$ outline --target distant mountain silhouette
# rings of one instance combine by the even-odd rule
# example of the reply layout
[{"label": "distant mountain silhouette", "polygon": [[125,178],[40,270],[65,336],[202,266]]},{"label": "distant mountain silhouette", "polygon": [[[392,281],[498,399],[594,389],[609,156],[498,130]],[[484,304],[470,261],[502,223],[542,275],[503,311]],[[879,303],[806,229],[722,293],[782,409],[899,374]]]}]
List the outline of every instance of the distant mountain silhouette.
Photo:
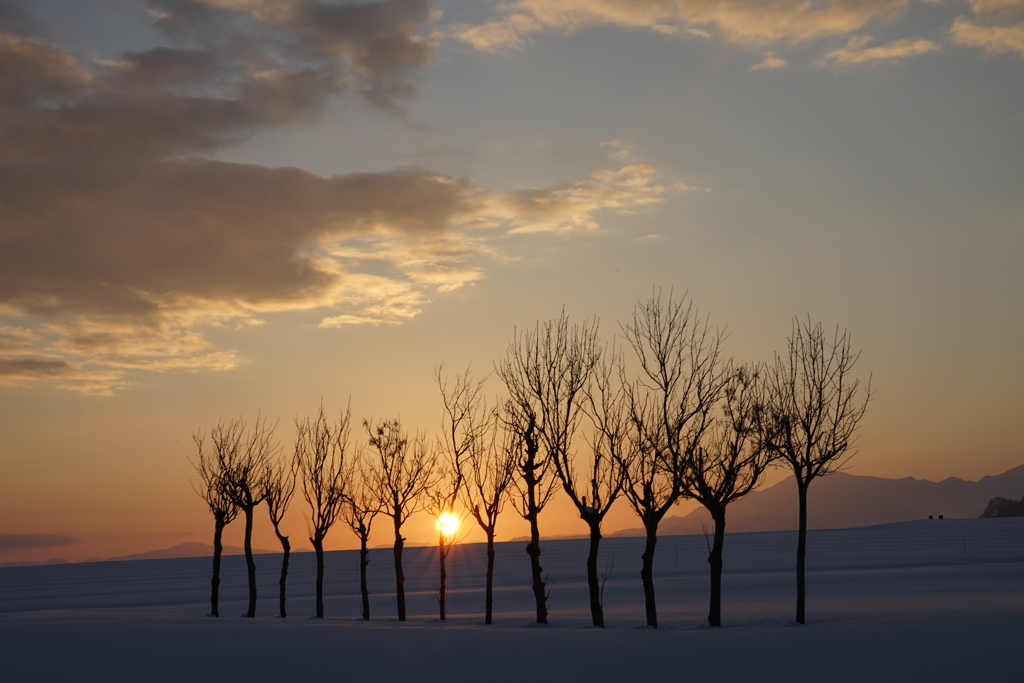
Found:
[{"label": "distant mountain silhouette", "polygon": [[[926,518],[930,515],[952,518],[978,518],[994,497],[1015,498],[1024,493],[1024,464],[995,476],[987,476],[976,482],[951,477],[939,482],[911,478],[893,479],[837,473],[814,481],[808,491],[808,525],[812,530],[866,526]],[[727,532],[740,532],[793,530],[797,527],[797,500],[795,479],[791,476],[769,488],[754,492],[729,506],[727,512]],[[698,534],[713,528],[710,516],[703,507],[683,516],[671,516],[662,521],[658,531],[662,535]],[[642,527],[616,531],[608,536],[638,536],[644,533]]]},{"label": "distant mountain silhouette", "polygon": [[[112,557],[107,561],[139,560],[144,559],[160,559],[213,556],[213,546],[197,542],[185,542],[169,548],[124,556]],[[244,554],[244,548],[233,546],[224,546],[222,555],[239,555]],[[253,549],[254,554],[263,554],[281,552],[273,550]]]}]

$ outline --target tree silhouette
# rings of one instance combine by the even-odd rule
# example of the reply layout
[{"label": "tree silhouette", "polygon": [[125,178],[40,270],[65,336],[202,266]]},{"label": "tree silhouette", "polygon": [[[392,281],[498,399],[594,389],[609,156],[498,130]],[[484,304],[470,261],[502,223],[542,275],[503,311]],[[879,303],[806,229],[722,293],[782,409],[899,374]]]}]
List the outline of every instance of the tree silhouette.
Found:
[{"label": "tree silhouette", "polygon": [[634,441],[630,439],[626,396],[618,380],[621,368],[618,354],[613,352],[611,362],[601,362],[592,384],[586,387],[587,407],[595,426],[590,443],[590,456],[582,475],[578,472],[575,451],[569,447],[553,452],[553,462],[564,491],[576,507],[581,519],[588,525],[590,540],[588,556],[586,563],[590,604],[593,626],[605,627],[601,590],[602,586],[597,567],[603,520],[622,491],[625,482],[624,473],[634,456]]},{"label": "tree silhouette", "polygon": [[446,470],[429,493],[430,511],[438,519],[440,584],[439,589],[439,608],[441,621],[446,619],[446,559],[458,537],[458,533],[447,533],[441,515],[453,515],[455,505],[465,482],[465,470],[472,455],[482,450],[490,423],[483,397],[483,380],[473,381],[470,367],[453,379],[443,376],[443,363],[434,369],[434,378],[442,398],[443,405],[442,424],[442,435],[439,446]]},{"label": "tree silhouette", "polygon": [[225,490],[245,516],[244,548],[248,579],[249,599],[246,617],[255,618],[257,597],[256,570],[252,549],[252,535],[254,508],[265,499],[265,469],[281,448],[273,439],[275,427],[268,426],[266,419],[258,416],[251,431],[247,430],[246,423],[240,419],[233,420],[226,425],[222,422],[211,433],[211,440],[219,439],[233,444],[233,448],[217,449],[216,453],[221,459],[221,469]]},{"label": "tree silhouette", "polygon": [[708,621],[711,627],[721,626],[721,588],[724,538],[727,506],[756,488],[763,480],[763,475],[773,460],[773,454],[766,447],[762,433],[764,401],[761,373],[758,367],[730,366],[725,369],[720,411],[711,427],[683,463],[682,484],[684,495],[700,502],[710,512],[714,525],[714,540],[708,556],[711,588]]},{"label": "tree silhouette", "polygon": [[547,623],[547,591],[540,560],[541,552],[538,517],[558,486],[553,472],[555,459],[567,452],[580,420],[585,388],[600,357],[596,321],[586,321],[581,325],[570,326],[564,310],[558,319],[537,324],[534,329],[517,332],[506,353],[506,358],[497,365],[497,373],[505,383],[509,396],[505,427],[514,431],[523,449],[516,463],[519,474],[514,481],[518,494],[516,502],[517,511],[530,523],[531,539],[526,549],[531,561],[532,582],[538,623]]},{"label": "tree silhouette", "polygon": [[289,537],[282,534],[280,525],[292,499],[296,486],[296,475],[294,459],[287,460],[280,457],[266,467],[264,487],[268,511],[275,533],[281,544],[283,553],[281,573],[279,581],[279,616],[283,618],[287,617],[286,608],[286,586],[291,550]]},{"label": "tree silhouette", "polygon": [[365,457],[365,452],[361,448],[356,455],[356,463],[353,469],[353,475],[341,514],[343,519],[360,541],[360,571],[361,615],[364,620],[370,620],[370,609],[367,579],[367,569],[369,562],[369,552],[368,545],[373,520],[381,510],[381,505],[368,484]]},{"label": "tree silhouette", "polygon": [[794,318],[785,356],[777,356],[768,373],[768,418],[771,422],[767,445],[794,473],[798,491],[799,512],[798,523],[796,623],[803,624],[805,619],[805,572],[807,513],[807,490],[813,480],[839,470],[856,452],[850,450],[855,440],[855,433],[872,396],[870,382],[862,389],[860,380],[851,376],[860,353],[852,350],[850,333],[837,327],[832,336],[825,333],[820,323],[812,325],[809,318],[805,324]]},{"label": "tree silhouette", "polygon": [[392,518],[395,539],[393,552],[396,576],[396,592],[398,616],[399,621],[406,621],[406,611],[402,557],[405,539],[401,536],[401,527],[410,516],[423,509],[426,502],[424,494],[435,482],[435,456],[428,447],[425,437],[417,433],[411,443],[399,420],[385,420],[379,423],[364,420],[363,425],[367,432],[370,446],[374,449],[376,456],[368,458],[367,483],[381,507],[381,513]]},{"label": "tree silhouette", "polygon": [[644,525],[646,536],[641,573],[644,588],[647,624],[657,628],[657,615],[653,576],[653,567],[659,523],[682,495],[681,478],[684,464],[709,425],[711,412],[721,385],[719,351],[722,335],[699,318],[692,304],[685,297],[676,301],[671,292],[666,299],[657,289],[648,300],[635,305],[630,323],[623,327],[623,333],[635,354],[640,366],[639,379],[626,385],[631,423],[635,431],[636,457],[625,469],[625,496]]},{"label": "tree silhouette", "polygon": [[462,490],[464,503],[477,523],[483,530],[487,539],[487,560],[485,598],[485,624],[491,624],[493,619],[493,580],[495,556],[494,544],[498,518],[504,507],[516,468],[517,457],[523,450],[515,432],[511,430],[499,429],[497,413],[481,410],[479,414],[482,423],[478,438],[473,440],[466,462],[465,483]]},{"label": "tree silhouette", "polygon": [[329,423],[322,403],[314,419],[296,420],[297,435],[295,449],[295,463],[301,479],[303,496],[311,508],[311,516],[307,524],[309,539],[316,553],[317,563],[316,588],[316,618],[323,618],[324,538],[336,521],[346,499],[348,482],[351,476],[351,467],[345,462],[349,446],[350,424],[350,408],[345,409],[336,423]]},{"label": "tree silhouette", "polygon": [[223,451],[237,449],[241,433],[227,433],[222,424],[212,430],[210,448],[206,448],[206,435],[201,431],[193,432],[193,438],[198,450],[198,458],[194,461],[190,460],[200,478],[200,485],[192,487],[207,504],[215,520],[213,571],[211,583],[211,616],[219,617],[219,600],[220,568],[223,549],[222,538],[223,529],[236,518],[240,510],[227,490],[223,473],[224,458],[219,454]]}]

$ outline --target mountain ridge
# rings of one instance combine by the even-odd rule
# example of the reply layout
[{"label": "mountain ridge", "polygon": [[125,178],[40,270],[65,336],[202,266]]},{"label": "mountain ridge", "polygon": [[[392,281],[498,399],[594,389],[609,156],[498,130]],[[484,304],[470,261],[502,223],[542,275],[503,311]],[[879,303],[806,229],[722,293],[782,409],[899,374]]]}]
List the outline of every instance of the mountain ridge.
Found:
[{"label": "mountain ridge", "polygon": [[[980,516],[989,501],[995,497],[1015,498],[1024,493],[1024,464],[997,475],[988,475],[972,482],[950,476],[938,482],[908,477],[894,479],[838,472],[815,481],[808,489],[808,529],[863,527],[942,515],[948,518],[975,518]],[[753,492],[727,507],[727,531],[733,532],[794,530],[797,526],[797,498],[795,478],[791,476],[767,488]],[[666,517],[659,527],[659,535],[697,534],[712,528],[711,516],[701,507],[685,515]],[[607,534],[611,536],[635,536],[644,534],[643,528],[626,528]]]}]

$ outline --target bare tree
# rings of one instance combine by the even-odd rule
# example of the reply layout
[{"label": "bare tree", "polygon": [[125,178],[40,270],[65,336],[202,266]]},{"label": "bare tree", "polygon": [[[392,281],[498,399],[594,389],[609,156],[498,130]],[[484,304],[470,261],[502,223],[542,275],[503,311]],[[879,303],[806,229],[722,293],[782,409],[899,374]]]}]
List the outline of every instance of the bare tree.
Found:
[{"label": "bare tree", "polygon": [[424,494],[425,503],[424,510],[434,518],[438,536],[439,579],[438,590],[439,620],[446,621],[447,571],[447,559],[452,549],[464,536],[460,527],[460,520],[454,509],[454,504],[458,498],[458,492],[461,487],[461,476],[447,463],[438,463],[433,484]]},{"label": "bare tree", "polygon": [[616,381],[621,374],[620,354],[613,351],[611,361],[600,363],[592,384],[586,388],[588,410],[594,423],[593,437],[590,441],[590,457],[582,474],[578,472],[575,452],[571,447],[553,453],[553,462],[564,491],[576,507],[581,519],[588,525],[590,540],[588,557],[586,563],[590,604],[593,625],[604,627],[602,582],[598,575],[598,556],[603,520],[622,491],[625,481],[623,473],[633,458],[634,441],[630,439],[628,413],[625,393]]},{"label": "bare tree", "polygon": [[303,495],[311,510],[311,516],[307,524],[309,539],[316,553],[317,563],[316,590],[316,618],[323,618],[324,539],[341,512],[346,498],[351,469],[346,463],[349,447],[350,425],[350,408],[346,408],[336,423],[329,423],[322,403],[314,419],[296,420],[297,433],[294,457],[297,469],[301,477]]},{"label": "bare tree", "polygon": [[727,506],[755,489],[763,480],[763,475],[773,461],[773,454],[766,447],[762,432],[764,401],[761,371],[758,367],[730,366],[725,369],[720,411],[714,423],[683,463],[682,484],[684,495],[701,503],[711,515],[714,525],[714,541],[709,553],[710,577],[710,605],[708,619],[710,627],[721,626],[721,588],[724,538]]},{"label": "bare tree", "polygon": [[227,433],[222,424],[212,430],[210,451],[206,446],[206,435],[201,431],[193,432],[193,438],[198,450],[197,461],[190,461],[199,475],[200,485],[192,487],[207,504],[215,520],[213,571],[211,583],[211,616],[219,617],[219,598],[220,570],[223,548],[222,537],[223,529],[237,517],[239,509],[228,492],[224,483],[222,451],[236,449],[241,436],[240,432]]},{"label": "bare tree", "polygon": [[370,620],[370,609],[367,579],[367,569],[369,562],[369,552],[368,545],[373,520],[381,510],[381,505],[368,484],[365,457],[365,452],[361,448],[357,453],[349,488],[349,492],[342,507],[342,518],[360,541],[360,580],[362,619]]},{"label": "bare tree", "polygon": [[[244,547],[248,578],[249,599],[246,617],[255,618],[257,597],[256,570],[252,549],[252,536],[254,508],[265,499],[265,469],[279,451],[279,446],[273,439],[275,426],[268,426],[266,419],[258,416],[251,431],[247,429],[245,422],[240,419],[233,420],[226,425],[222,423],[213,431],[220,432],[222,438],[234,443],[238,447],[216,451],[223,460],[221,464],[226,491],[244,515],[245,521]],[[212,440],[219,438],[211,433]]]},{"label": "bare tree", "polygon": [[[504,507],[516,468],[517,459],[523,448],[515,432],[498,428],[498,414],[484,412],[485,429],[469,450],[466,465],[466,481],[462,490],[464,503],[487,537],[487,560],[485,602],[485,624],[491,624],[493,619],[493,580],[495,556],[494,543],[498,518]],[[498,441],[500,432],[502,441]]]},{"label": "bare tree", "polygon": [[797,592],[796,623],[805,623],[805,571],[807,512],[807,490],[813,480],[839,470],[854,454],[855,433],[871,398],[870,378],[865,388],[852,373],[860,354],[852,349],[850,333],[837,327],[833,335],[826,335],[820,323],[812,325],[809,317],[806,323],[794,318],[785,356],[778,356],[768,374],[769,407],[771,424],[768,446],[793,470],[798,488],[799,522],[797,557]]},{"label": "bare tree", "polygon": [[435,455],[428,447],[425,437],[417,433],[411,441],[398,420],[385,420],[378,423],[364,420],[363,425],[369,437],[369,444],[376,452],[376,457],[371,457],[367,466],[368,485],[381,505],[381,513],[392,518],[395,538],[394,545],[394,555],[398,617],[400,621],[406,621],[406,612],[402,558],[405,540],[401,534],[401,527],[410,516],[423,509],[426,502],[423,494],[434,484],[435,472]]},{"label": "bare tree", "polygon": [[580,420],[584,391],[600,358],[596,320],[571,327],[564,310],[558,319],[537,324],[534,329],[517,332],[497,370],[509,393],[509,408],[505,427],[514,431],[523,449],[517,463],[519,475],[514,481],[519,495],[516,502],[517,510],[531,525],[531,539],[526,549],[531,561],[532,582],[538,623],[547,623],[547,592],[540,561],[541,552],[538,516],[555,491],[554,460],[567,452]]},{"label": "bare tree", "polygon": [[294,461],[278,458],[267,466],[264,485],[269,516],[274,528],[275,533],[281,544],[283,552],[281,573],[279,581],[279,616],[286,619],[286,587],[291,549],[289,537],[282,533],[280,525],[292,499],[296,486],[296,475]]},{"label": "bare tree", "polygon": [[722,334],[700,318],[686,296],[677,301],[670,292],[667,299],[657,289],[648,300],[635,305],[630,323],[623,327],[624,335],[634,351],[640,366],[640,378],[626,386],[637,451],[635,459],[625,470],[625,496],[645,526],[646,538],[641,570],[648,626],[658,627],[653,572],[658,526],[670,508],[677,503],[682,492],[680,475],[683,465],[708,426],[721,383],[719,352]]},{"label": "bare tree", "polygon": [[429,493],[430,510],[438,520],[440,581],[439,588],[439,611],[441,620],[446,620],[446,559],[458,538],[457,531],[458,522],[454,512],[454,508],[464,484],[467,462],[473,455],[481,450],[490,425],[483,396],[483,380],[473,381],[471,368],[451,379],[443,375],[443,363],[434,368],[434,377],[443,401],[442,430],[439,451],[445,461],[444,465],[446,470]]}]

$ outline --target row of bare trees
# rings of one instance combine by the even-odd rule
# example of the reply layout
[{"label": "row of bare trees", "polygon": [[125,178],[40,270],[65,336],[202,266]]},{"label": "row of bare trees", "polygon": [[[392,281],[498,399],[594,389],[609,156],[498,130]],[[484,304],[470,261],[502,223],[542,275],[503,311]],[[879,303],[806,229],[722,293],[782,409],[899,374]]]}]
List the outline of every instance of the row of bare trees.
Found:
[{"label": "row of bare trees", "polygon": [[640,566],[648,625],[658,627],[653,568],[659,523],[682,498],[700,502],[713,518],[714,540],[709,545],[710,586],[709,625],[721,625],[721,588],[727,506],[756,488],[771,465],[788,466],[796,476],[799,499],[796,622],[803,623],[808,488],[813,480],[837,470],[851,457],[855,433],[872,393],[851,374],[858,357],[845,330],[829,336],[819,324],[795,320],[786,350],[770,364],[741,364],[723,356],[724,333],[699,314],[691,302],[657,292],[637,305],[621,332],[625,345],[601,345],[596,319],[572,325],[566,315],[517,332],[494,372],[504,386],[505,396],[487,403],[483,378],[474,378],[469,370],[452,378],[436,367],[435,378],[443,403],[442,435],[434,441],[419,431],[410,436],[398,420],[364,421],[365,444],[352,449],[349,411],[330,424],[322,406],[316,418],[298,421],[294,457],[282,459],[266,421],[258,418],[251,431],[239,419],[212,429],[208,448],[204,433],[196,433],[200,490],[216,520],[212,606],[216,616],[222,529],[243,511],[246,521],[246,556],[250,587],[249,617],[255,615],[255,576],[251,550],[252,509],[265,500],[284,553],[280,587],[280,615],[285,616],[285,585],[290,547],[279,526],[298,481],[312,514],[306,525],[317,556],[317,617],[323,617],[323,542],[329,530],[340,516],[360,540],[360,579],[363,619],[371,618],[366,576],[371,525],[378,514],[392,518],[398,619],[406,620],[402,526],[416,512],[426,511],[438,519],[439,613],[446,619],[446,559],[458,537],[446,528],[445,520],[466,510],[487,538],[485,621],[493,621],[494,545],[499,517],[507,503],[530,525],[529,556],[537,622],[547,623],[549,585],[541,564],[540,514],[560,488],[589,529],[590,545],[586,566],[592,622],[605,626],[598,560],[603,521],[615,502],[622,497],[639,517],[647,535]]}]

